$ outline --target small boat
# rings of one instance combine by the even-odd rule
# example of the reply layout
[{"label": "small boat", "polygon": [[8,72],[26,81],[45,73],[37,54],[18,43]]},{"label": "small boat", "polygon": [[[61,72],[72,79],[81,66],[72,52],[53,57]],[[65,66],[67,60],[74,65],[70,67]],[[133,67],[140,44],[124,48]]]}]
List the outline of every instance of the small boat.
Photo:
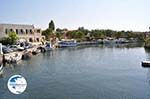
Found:
[{"label": "small boat", "polygon": [[150,67],[150,61],[142,61],[142,66],[145,67]]},{"label": "small boat", "polygon": [[129,43],[129,41],[127,39],[123,38],[118,38],[120,39],[116,39],[115,42],[118,43]]},{"label": "small boat", "polygon": [[39,54],[41,51],[42,50],[38,48],[31,53],[34,55]]},{"label": "small boat", "polygon": [[115,44],[115,42],[113,38],[107,38],[109,39],[105,39],[103,40],[103,44]]},{"label": "small boat", "polygon": [[22,59],[22,55],[18,53],[16,53],[14,57],[13,55],[11,58],[11,63],[16,63]]},{"label": "small boat", "polygon": [[32,52],[30,51],[25,51],[22,56],[23,61],[24,60],[29,59],[32,57]]},{"label": "small boat", "polygon": [[76,40],[68,40],[64,41],[59,41],[58,44],[59,47],[73,47],[77,46],[77,44]]},{"label": "small boat", "polygon": [[46,43],[45,48],[46,51],[52,51],[53,49],[52,45],[50,44],[52,43]]}]

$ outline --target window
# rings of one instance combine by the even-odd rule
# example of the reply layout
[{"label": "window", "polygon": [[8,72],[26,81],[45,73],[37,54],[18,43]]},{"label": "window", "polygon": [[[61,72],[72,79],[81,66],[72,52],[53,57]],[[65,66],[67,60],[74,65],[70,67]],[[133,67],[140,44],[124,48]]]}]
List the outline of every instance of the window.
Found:
[{"label": "window", "polygon": [[23,31],[23,29],[20,30],[21,34],[25,33]]},{"label": "window", "polygon": [[10,32],[13,32],[13,29],[10,29]]},{"label": "window", "polygon": [[8,34],[8,29],[5,29],[5,33]]},{"label": "window", "polygon": [[29,38],[29,42],[33,42],[33,39],[31,38]]},{"label": "window", "polygon": [[42,31],[39,29],[37,29],[37,33],[40,33]]},{"label": "window", "polygon": [[30,30],[30,34],[33,34],[33,32],[31,28]]},{"label": "window", "polygon": [[36,41],[39,42],[39,38],[36,38]]},{"label": "window", "polygon": [[28,29],[26,29],[26,34],[28,34]]},{"label": "window", "polygon": [[16,29],[16,34],[18,34],[18,29]]}]

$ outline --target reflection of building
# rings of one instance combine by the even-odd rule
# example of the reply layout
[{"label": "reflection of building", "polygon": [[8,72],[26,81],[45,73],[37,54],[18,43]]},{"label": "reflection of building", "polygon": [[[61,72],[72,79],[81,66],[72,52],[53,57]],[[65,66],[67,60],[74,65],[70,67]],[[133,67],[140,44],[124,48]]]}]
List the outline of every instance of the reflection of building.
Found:
[{"label": "reflection of building", "polygon": [[19,37],[20,40],[26,40],[28,42],[41,42],[44,38],[45,40],[45,37],[41,35],[41,31],[42,33],[41,29],[36,29],[35,30],[34,25],[27,25],[13,24],[0,24],[0,36],[1,34],[0,38],[7,37],[8,37],[8,33],[11,32],[16,32]]}]

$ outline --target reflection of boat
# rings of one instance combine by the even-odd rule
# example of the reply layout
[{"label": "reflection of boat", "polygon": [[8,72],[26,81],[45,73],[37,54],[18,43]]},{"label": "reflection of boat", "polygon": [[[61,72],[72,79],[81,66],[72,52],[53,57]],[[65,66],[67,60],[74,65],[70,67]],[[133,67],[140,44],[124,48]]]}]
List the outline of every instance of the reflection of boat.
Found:
[{"label": "reflection of boat", "polygon": [[62,41],[59,41],[58,44],[59,47],[72,47],[77,46],[77,44],[76,40],[66,40]]}]

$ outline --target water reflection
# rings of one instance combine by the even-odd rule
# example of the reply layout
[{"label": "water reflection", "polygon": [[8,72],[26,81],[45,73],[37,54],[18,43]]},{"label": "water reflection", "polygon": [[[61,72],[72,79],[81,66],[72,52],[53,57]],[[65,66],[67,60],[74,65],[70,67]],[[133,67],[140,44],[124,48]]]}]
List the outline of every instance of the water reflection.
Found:
[{"label": "water reflection", "polygon": [[147,80],[150,87],[150,69],[149,67],[147,75]]},{"label": "water reflection", "polygon": [[106,44],[102,45],[105,47],[114,48],[129,48],[142,47],[144,46],[144,43],[142,42],[138,43],[131,43],[117,44]]},{"label": "water reflection", "polygon": [[[77,50],[81,49],[84,49],[89,47],[93,47],[106,48],[104,47],[109,48],[132,48],[143,47],[144,45],[144,43],[142,42],[138,43],[131,43],[117,44],[98,44],[88,45],[84,45],[75,47],[71,47],[67,48],[67,49],[68,50],[74,50],[79,49]],[[59,50],[66,50],[66,49],[66,48],[59,48]]]},{"label": "water reflection", "polygon": [[150,48],[144,48],[145,50],[145,52],[150,53]]},{"label": "water reflection", "polygon": [[147,60],[150,60],[150,49],[148,48],[144,48],[145,52],[146,52],[146,56]]}]

